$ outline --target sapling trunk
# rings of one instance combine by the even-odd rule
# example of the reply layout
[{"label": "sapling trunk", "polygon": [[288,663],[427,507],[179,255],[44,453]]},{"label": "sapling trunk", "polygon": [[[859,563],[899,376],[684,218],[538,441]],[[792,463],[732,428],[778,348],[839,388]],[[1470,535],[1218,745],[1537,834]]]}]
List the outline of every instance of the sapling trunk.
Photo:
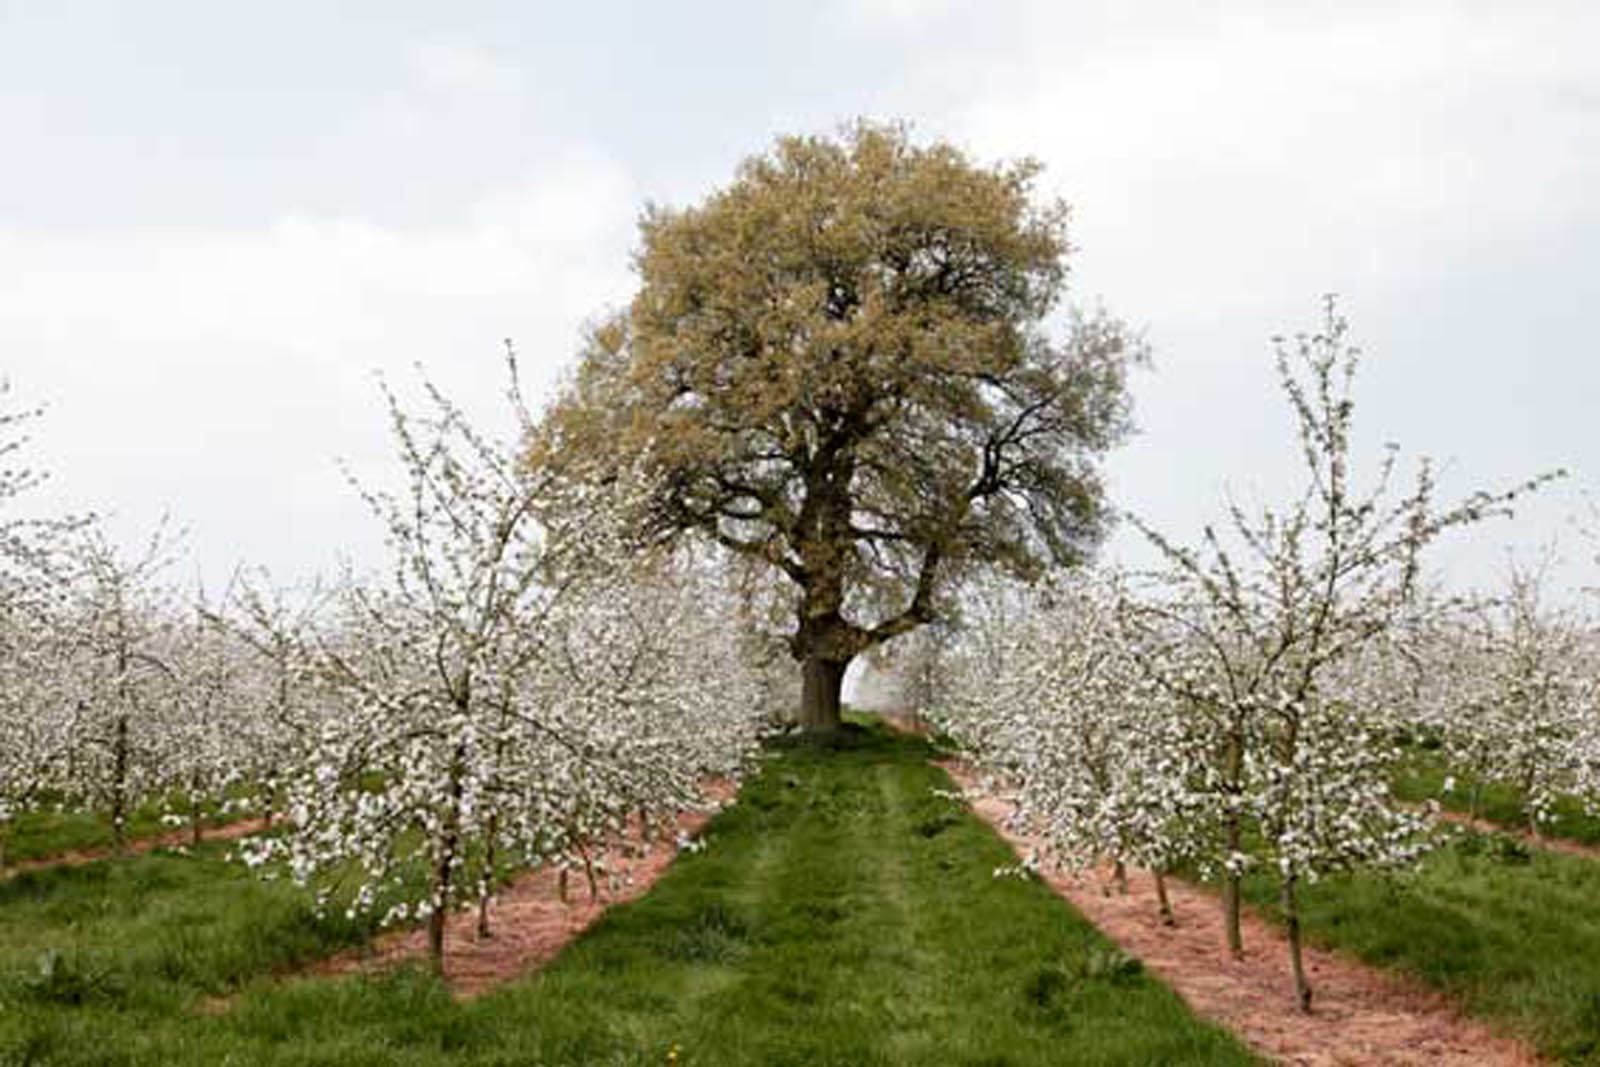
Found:
[{"label": "sapling trunk", "polygon": [[1114,862],[1113,877],[1114,883],[1119,893],[1125,895],[1129,892],[1129,886],[1128,875],[1125,861],[1120,858]]},{"label": "sapling trunk", "polygon": [[462,779],[464,771],[465,745],[458,745],[450,769],[450,789],[445,817],[441,826],[433,878],[433,894],[434,908],[429,917],[428,932],[428,945],[430,965],[436,973],[443,974],[445,933],[456,857],[460,842],[460,819],[461,803],[464,791]]},{"label": "sapling trunk", "polygon": [[491,812],[487,820],[486,833],[485,855],[482,868],[480,872],[477,929],[477,936],[481,939],[488,939],[491,935],[489,916],[489,906],[494,884],[497,855],[498,812]]},{"label": "sapling trunk", "polygon": [[1241,922],[1241,899],[1240,876],[1236,873],[1230,871],[1225,874],[1222,899],[1227,947],[1235,959],[1242,959],[1244,954],[1242,941]]},{"label": "sapling trunk", "polygon": [[428,949],[430,966],[436,973],[443,974],[445,937],[456,848],[458,843],[458,834],[452,824],[442,833],[433,876],[433,909],[429,916],[428,931]]},{"label": "sapling trunk", "polygon": [[1523,776],[1521,784],[1521,792],[1524,799],[1523,803],[1528,830],[1531,836],[1537,839],[1541,837],[1536,807],[1533,801],[1533,789],[1534,769],[1530,766]]},{"label": "sapling trunk", "polygon": [[117,718],[115,725],[113,751],[113,780],[111,786],[111,818],[114,846],[119,855],[129,852],[126,832],[127,812],[127,778],[129,767],[129,734],[127,717],[123,714]]},{"label": "sapling trunk", "polygon": [[1164,868],[1157,867],[1152,870],[1158,903],[1159,912],[1163,925],[1173,927],[1177,925],[1167,889]]},{"label": "sapling trunk", "polygon": [[1299,1010],[1303,1013],[1309,1014],[1311,1010],[1312,992],[1304,971],[1300,920],[1296,890],[1297,876],[1289,873],[1281,881],[1281,899],[1294,979],[1296,1003]]},{"label": "sapling trunk", "polygon": [[[1233,867],[1234,859],[1242,850],[1242,818],[1231,804],[1225,819],[1225,843],[1228,865],[1225,869],[1222,896],[1226,942],[1228,949],[1235,959],[1242,959],[1244,955],[1241,926],[1241,874]],[[1226,766],[1229,785],[1236,790],[1243,779],[1243,739],[1235,732],[1229,739]],[[1230,790],[1230,800],[1234,793]]]}]

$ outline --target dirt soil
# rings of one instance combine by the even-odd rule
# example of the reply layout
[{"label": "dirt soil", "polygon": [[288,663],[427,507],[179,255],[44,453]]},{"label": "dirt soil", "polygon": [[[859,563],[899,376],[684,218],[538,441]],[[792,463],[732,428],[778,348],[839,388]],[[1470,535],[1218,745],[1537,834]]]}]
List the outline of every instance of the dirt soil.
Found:
[{"label": "dirt soil", "polygon": [[[1260,1053],[1279,1063],[1298,1065],[1454,1065],[1482,1067],[1537,1064],[1539,1060],[1528,1047],[1459,1014],[1445,997],[1404,978],[1330,952],[1307,946],[1305,959],[1315,996],[1313,1015],[1303,1015],[1293,1006],[1287,942],[1276,926],[1246,913],[1242,930],[1246,948],[1244,960],[1234,961],[1225,950],[1220,902],[1215,894],[1171,878],[1167,887],[1179,925],[1166,928],[1158,917],[1152,876],[1130,870],[1130,893],[1109,892],[1109,870],[1082,874],[1047,873],[1046,882],[1127,952],[1176,990],[1196,1012],[1227,1027]],[[939,763],[965,791],[973,808],[1023,856],[1039,847],[1038,839],[1005,828],[1014,806],[998,798],[979,794],[976,776],[962,764],[948,761]]]},{"label": "dirt soil", "polygon": [[[490,903],[491,938],[476,937],[476,907],[454,914],[446,930],[444,974],[458,999],[468,999],[543,966],[614,904],[641,896],[666,870],[678,854],[673,833],[660,834],[647,847],[636,823],[623,838],[613,843],[609,862],[620,883],[614,893],[601,877],[599,895],[592,900],[582,867],[569,873],[569,902],[560,900],[558,870],[553,866],[538,868],[519,876]],[[426,955],[426,930],[421,927],[384,934],[363,949],[331,957],[311,966],[306,973],[321,975],[342,975],[380,971]],[[676,830],[692,836],[710,819],[711,812],[684,812],[677,817]],[[704,786],[708,800],[720,802],[731,798],[738,789],[729,783],[717,782]]]},{"label": "dirt soil", "polygon": [[[0,881],[27,871],[64,866],[77,866],[119,855],[115,846],[89,849],[70,850],[44,857],[12,861],[0,870]],[[161,848],[185,847],[192,843],[192,831],[188,826],[162,834],[134,839],[128,843],[126,854],[142,854]],[[227,823],[219,827],[204,827],[201,841],[233,840],[257,833],[267,828],[268,824],[264,818],[250,818]]]}]

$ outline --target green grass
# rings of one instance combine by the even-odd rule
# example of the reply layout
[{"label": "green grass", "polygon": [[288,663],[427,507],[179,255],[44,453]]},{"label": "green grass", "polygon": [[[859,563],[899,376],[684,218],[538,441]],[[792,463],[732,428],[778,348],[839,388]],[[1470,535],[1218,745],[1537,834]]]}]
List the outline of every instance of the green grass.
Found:
[{"label": "green grass", "polygon": [[[926,762],[927,744],[857,727],[831,752],[796,743],[775,752],[734,805],[709,824],[707,850],[682,857],[648,895],[612,910],[547,969],[464,1006],[424,973],[406,970],[382,979],[273,979],[295,950],[278,944],[298,931],[304,948],[354,933],[308,923],[286,886],[256,886],[254,903],[232,900],[246,885],[208,860],[144,859],[15,880],[0,902],[0,1064],[663,1064],[674,1047],[680,1064],[1187,1064],[1255,1062],[1233,1038],[1195,1019],[1175,996],[1116,951],[1041,883],[991,876],[1015,858],[991,831],[956,803],[933,795],[950,782]],[[207,995],[238,989],[230,1011],[217,1017],[198,1010]],[[90,870],[143,888],[91,893]],[[44,952],[64,943],[72,970],[53,974]],[[210,922],[204,933],[180,933],[195,922]]]},{"label": "green grass", "polygon": [[[109,850],[115,845],[109,815],[102,811],[70,810],[66,811],[34,810],[21,813],[5,828],[4,853],[7,862],[38,859],[76,850]],[[127,836],[132,840],[154,837],[176,831],[188,832],[187,803],[181,794],[173,794],[164,805],[151,802],[139,806],[128,815]],[[221,823],[252,817],[255,812],[241,812],[219,818],[215,803],[202,806],[204,830],[208,831]],[[168,811],[184,815],[182,824],[170,825],[162,821],[163,814]]]},{"label": "green grass", "polygon": [[363,940],[370,932],[354,923],[316,919],[305,895],[282,882],[264,882],[225,858],[225,844],[205,844],[188,857],[159,851],[142,857],[23,872],[0,884],[0,1064],[43,1062],[115,1062],[122,1034],[149,1021],[178,1018],[203,997],[227,995],[264,975],[284,971]]},{"label": "green grass", "polygon": [[[1472,782],[1469,775],[1456,774],[1454,787],[1448,794],[1442,790],[1448,770],[1433,752],[1419,750],[1405,768],[1396,775],[1393,785],[1395,796],[1404,801],[1417,803],[1436,798],[1445,810],[1466,815],[1470,807]],[[1600,846],[1600,819],[1585,812],[1582,803],[1575,798],[1563,797],[1558,799],[1553,808],[1554,819],[1541,825],[1541,833],[1546,836],[1565,839],[1592,846]],[[1479,803],[1479,817],[1511,829],[1526,830],[1527,820],[1521,792],[1508,784],[1491,782],[1484,786]]]},{"label": "green grass", "polygon": [[[1456,998],[1466,1012],[1531,1041],[1542,1054],[1564,1063],[1600,1063],[1600,861],[1530,848],[1504,835],[1469,835],[1431,855],[1416,874],[1393,878],[1349,876],[1328,879],[1304,891],[1304,923],[1309,941],[1349,952],[1370,963],[1408,973]],[[1265,915],[1278,917],[1277,886],[1271,878],[1256,877],[1246,881],[1246,898]]]}]

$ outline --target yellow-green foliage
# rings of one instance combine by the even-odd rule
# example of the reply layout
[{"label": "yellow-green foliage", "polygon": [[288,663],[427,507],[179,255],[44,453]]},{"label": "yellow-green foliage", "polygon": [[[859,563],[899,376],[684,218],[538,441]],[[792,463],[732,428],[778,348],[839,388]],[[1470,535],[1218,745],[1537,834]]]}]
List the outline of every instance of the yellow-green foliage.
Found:
[{"label": "yellow-green foliage", "polygon": [[864,649],[936,617],[939,587],[973,562],[995,562],[1016,573],[1075,560],[1101,531],[1104,509],[1094,461],[1128,429],[1125,370],[1141,349],[1115,319],[1069,315],[1056,338],[1044,326],[1064,294],[1067,206],[1034,199],[1035,162],[981,166],[950,144],[915,144],[904,128],[861,122],[833,138],[788,136],[742,165],[733,183],[690,209],[649,208],[641,221],[640,288],[631,305],[594,329],[574,384],[547,419],[532,458],[594,475],[643,464],[652,487],[646,526],[665,535],[692,529],[789,580],[799,591],[795,655],[842,664]]}]

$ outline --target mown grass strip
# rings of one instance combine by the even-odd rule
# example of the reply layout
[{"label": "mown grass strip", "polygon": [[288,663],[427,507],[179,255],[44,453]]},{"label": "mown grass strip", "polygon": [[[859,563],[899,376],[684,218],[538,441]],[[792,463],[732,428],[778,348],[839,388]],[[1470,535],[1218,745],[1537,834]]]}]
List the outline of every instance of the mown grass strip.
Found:
[{"label": "mown grass strip", "polygon": [[20,1026],[0,1021],[0,1061],[93,1063],[410,1064],[664,1064],[675,1049],[678,1064],[1190,1064],[1254,1062],[1234,1038],[1194,1018],[1171,991],[1133,968],[1107,972],[1092,963],[1106,952],[1105,940],[1041,883],[992,875],[1014,859],[1005,845],[959,804],[934,795],[950,782],[927,763],[927,744],[874,729],[852,731],[839,751],[798,746],[777,751],[732,806],[708,826],[709,848],[681,858],[648,895],[612,910],[545,971],[463,1005],[425,974],[407,971],[382,978],[249,984],[223,1017],[133,1005],[32,1005]]},{"label": "mown grass strip", "polygon": [[[1600,861],[1525,847],[1504,837],[1468,835],[1428,857],[1416,873],[1397,877],[1349,876],[1329,878],[1307,889],[1303,906],[1305,928],[1312,941],[1412,975],[1456,998],[1466,1012],[1526,1038],[1543,1055],[1564,1063],[1600,1063]],[[1265,915],[1278,919],[1276,884],[1269,878],[1247,879],[1247,900]]]},{"label": "mown grass strip", "polygon": [[[1445,810],[1465,815],[1471,807],[1473,784],[1471,776],[1451,773],[1434,751],[1418,750],[1413,759],[1396,774],[1393,785],[1395,797],[1414,804],[1436,799]],[[1600,817],[1590,814],[1576,797],[1560,797],[1554,802],[1551,819],[1538,828],[1543,836],[1600,848]],[[1483,785],[1478,802],[1478,817],[1514,832],[1527,831],[1528,823],[1522,792],[1509,784],[1493,782]],[[1452,790],[1444,791],[1447,778],[1452,780]]]},{"label": "mown grass strip", "polygon": [[[113,830],[108,816],[103,812],[80,810],[57,811],[46,809],[24,811],[2,827],[5,863],[42,860],[72,852],[111,852],[115,844]],[[192,831],[187,816],[188,804],[183,795],[174,793],[162,803],[151,802],[140,805],[129,814],[126,832],[129,843],[171,835],[186,837]],[[203,836],[221,826],[260,816],[260,811],[245,809],[222,812],[214,802],[201,807]],[[168,812],[182,815],[181,821],[168,821]]]}]

